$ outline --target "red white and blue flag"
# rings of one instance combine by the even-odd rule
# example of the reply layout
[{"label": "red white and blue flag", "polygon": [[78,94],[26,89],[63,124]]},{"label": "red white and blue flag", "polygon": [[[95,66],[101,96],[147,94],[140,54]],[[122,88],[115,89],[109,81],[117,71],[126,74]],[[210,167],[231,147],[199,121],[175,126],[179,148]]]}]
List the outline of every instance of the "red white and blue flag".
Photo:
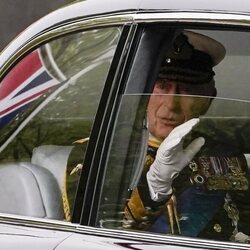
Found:
[{"label": "red white and blue flag", "polygon": [[61,83],[56,79],[51,76],[43,64],[39,51],[40,50],[35,50],[16,65],[4,79],[0,84],[0,128],[4,127],[7,123],[19,113],[23,110],[31,103],[47,92],[52,88]]}]

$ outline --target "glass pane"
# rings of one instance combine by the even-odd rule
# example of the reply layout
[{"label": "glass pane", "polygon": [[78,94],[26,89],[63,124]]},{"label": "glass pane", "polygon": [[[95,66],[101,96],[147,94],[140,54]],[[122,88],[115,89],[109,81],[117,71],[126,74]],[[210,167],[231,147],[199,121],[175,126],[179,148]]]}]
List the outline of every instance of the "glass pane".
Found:
[{"label": "glass pane", "polygon": [[[202,32],[222,42],[225,41],[226,51],[225,58],[217,66],[213,66],[213,73],[209,67],[204,70],[199,64],[206,58],[198,56],[198,64],[193,64],[191,70],[188,63],[179,62],[179,58],[169,49],[167,57],[162,66],[155,82],[152,94],[127,94],[122,96],[121,106],[118,113],[111,145],[106,166],[105,178],[96,222],[98,226],[151,232],[204,238],[208,239],[248,243],[250,233],[249,229],[250,189],[249,175],[250,159],[250,113],[249,80],[248,62],[250,55],[248,46],[244,47],[245,41],[249,41],[249,33],[213,31],[209,32]],[[238,39],[237,34],[243,39],[244,55],[242,54],[243,48],[237,49],[235,43]],[[184,47],[183,51],[187,52],[195,48],[190,46],[185,47],[185,39],[177,41]],[[193,63],[193,58],[189,58],[190,54],[186,53],[181,59],[187,58]],[[240,60],[233,60],[236,56]],[[187,67],[183,70],[180,66]]]},{"label": "glass pane", "polygon": [[[121,28],[113,27],[82,32],[68,35],[53,41],[39,48],[28,55],[14,67],[1,83],[0,88],[0,166],[1,200],[5,201],[0,205],[0,212],[48,218],[69,220],[74,201],[76,189],[91,129],[101,94],[121,32]],[[7,199],[11,195],[13,199]]]}]

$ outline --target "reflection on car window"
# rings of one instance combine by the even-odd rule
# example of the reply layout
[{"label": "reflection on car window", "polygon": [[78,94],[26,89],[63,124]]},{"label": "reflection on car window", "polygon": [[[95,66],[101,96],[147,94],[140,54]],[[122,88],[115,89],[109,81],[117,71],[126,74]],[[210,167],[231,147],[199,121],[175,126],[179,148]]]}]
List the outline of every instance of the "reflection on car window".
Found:
[{"label": "reflection on car window", "polygon": [[79,175],[81,171],[85,152],[99,100],[118,41],[121,29],[117,28],[107,28],[71,34],[53,41],[37,49],[28,55],[12,69],[2,82],[0,86],[0,178],[1,191],[0,195],[1,199],[0,212],[56,219],[70,220],[70,214],[73,204]]},{"label": "reflection on car window", "polygon": [[[156,233],[169,234],[246,243],[250,242],[249,220],[250,202],[249,162],[250,148],[249,142],[250,132],[250,98],[244,91],[250,92],[246,78],[229,81],[226,74],[233,75],[235,50],[230,50],[230,39],[226,40],[227,36],[236,37],[237,33],[217,32],[208,34],[214,34],[213,39],[196,32],[183,31],[176,39],[167,51],[154,84],[153,93],[148,95],[142,94],[124,95],[122,100],[107,164],[106,172],[99,209],[97,224],[102,227],[113,227],[128,230],[150,231]],[[237,93],[231,92],[229,97],[228,92],[222,92],[226,87],[237,88]],[[248,63],[242,63],[242,71],[246,75]],[[248,61],[250,54],[246,55],[240,59]],[[139,102],[143,104],[139,110],[135,108]],[[225,44],[218,42],[223,35]]]}]

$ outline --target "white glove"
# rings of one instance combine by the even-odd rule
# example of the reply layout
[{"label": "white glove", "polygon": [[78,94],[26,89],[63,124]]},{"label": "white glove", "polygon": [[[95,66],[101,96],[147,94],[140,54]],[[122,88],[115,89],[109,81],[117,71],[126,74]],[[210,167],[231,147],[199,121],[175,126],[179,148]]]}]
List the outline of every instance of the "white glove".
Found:
[{"label": "white glove", "polygon": [[151,166],[147,174],[147,178],[151,199],[155,201],[162,201],[168,197],[172,192],[172,183],[173,179],[177,177],[180,171],[192,160],[195,155],[201,148],[204,145],[205,141],[203,137],[196,138],[183,150],[183,142],[184,138],[200,120],[198,118],[194,118],[190,120],[173,129],[166,139],[163,141],[158,150],[156,156],[155,160]]}]

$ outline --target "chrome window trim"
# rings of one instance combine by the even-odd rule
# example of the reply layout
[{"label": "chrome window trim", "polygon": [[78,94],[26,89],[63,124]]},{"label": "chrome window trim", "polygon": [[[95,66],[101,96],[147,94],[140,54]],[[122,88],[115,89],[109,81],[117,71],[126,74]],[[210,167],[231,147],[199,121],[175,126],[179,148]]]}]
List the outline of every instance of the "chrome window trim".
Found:
[{"label": "chrome window trim", "polygon": [[[13,44],[0,54],[0,77],[2,77],[11,65],[31,49],[46,41],[68,33],[86,29],[103,27],[136,23],[148,23],[161,22],[191,24],[195,23],[200,24],[213,24],[249,27],[250,25],[250,15],[237,13],[233,14],[229,13],[215,13],[209,12],[185,11],[171,11],[158,13],[142,11],[138,13],[133,12],[129,13],[118,14],[116,13],[102,16],[86,18],[82,18],[78,21],[68,20],[59,24],[50,27],[49,25],[36,34],[27,38],[21,35],[19,39],[13,40]],[[30,27],[34,30],[37,26],[38,31],[41,24],[38,21],[36,24]],[[25,31],[23,35],[28,35]],[[29,31],[28,27],[27,31]]]},{"label": "chrome window trim", "polygon": [[39,229],[52,230],[74,233],[85,235],[97,236],[106,237],[110,239],[119,239],[122,241],[131,241],[131,243],[153,244],[169,246],[190,247],[194,247],[194,245],[196,249],[214,249],[218,250],[239,249],[249,249],[249,245],[240,243],[218,241],[196,238],[192,238],[184,237],[176,235],[177,236],[158,234],[153,234],[149,232],[141,232],[120,230],[118,229],[100,228],[85,226],[64,221],[60,221],[40,218],[35,218],[15,215],[3,214],[0,213],[0,220],[1,224],[7,224],[11,226],[27,226]]},{"label": "chrome window trim", "polygon": [[8,214],[0,213],[0,224],[6,224],[22,226],[26,226],[28,225],[36,228],[47,229],[57,230],[70,231],[75,231],[76,229],[79,225],[70,222],[57,220],[47,219],[43,218],[31,217],[19,215]]},{"label": "chrome window trim", "polygon": [[94,236],[101,236],[110,238],[115,239],[129,240],[133,242],[137,241],[138,242],[140,241],[144,243],[162,245],[169,246],[173,246],[184,247],[199,249],[214,249],[219,250],[238,249],[240,250],[247,249],[249,250],[249,244],[237,243],[233,242],[219,241],[197,238],[185,237],[177,235],[172,235],[168,234],[168,235],[152,233],[148,232],[130,231],[114,229],[101,228],[97,228],[85,226],[78,226],[76,232],[79,233],[90,234]]},{"label": "chrome window trim", "polygon": [[227,13],[219,12],[221,13],[211,12],[197,12],[177,11],[173,12],[172,10],[168,12],[156,13],[141,13],[134,15],[134,21],[139,23],[144,22],[150,23],[153,22],[162,22],[193,23],[193,22],[201,24],[219,24],[223,25],[244,26],[250,26],[250,13],[246,14],[242,14],[234,13],[236,14]]},{"label": "chrome window trim", "polygon": [[0,79],[10,67],[14,63],[21,57],[34,48],[47,41],[66,34],[82,30],[83,31],[89,29],[99,28],[111,26],[115,26],[129,24],[133,23],[133,17],[130,15],[119,15],[117,16],[108,16],[96,18],[92,18],[84,21],[84,19],[68,23],[64,23],[57,26],[48,27],[45,29],[39,32],[35,35],[28,38],[22,43],[19,42],[17,37],[17,44],[15,44],[15,39],[11,47],[17,47],[17,49],[8,52],[8,46],[6,52],[4,50],[2,55],[0,53]]}]

